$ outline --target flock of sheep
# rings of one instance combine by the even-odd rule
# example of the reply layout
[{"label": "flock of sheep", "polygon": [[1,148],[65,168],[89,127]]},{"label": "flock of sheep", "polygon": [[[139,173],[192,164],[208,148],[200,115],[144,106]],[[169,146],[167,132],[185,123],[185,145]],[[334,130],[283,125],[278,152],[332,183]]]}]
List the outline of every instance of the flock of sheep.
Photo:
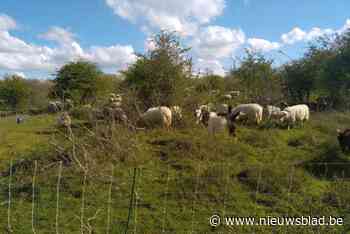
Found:
[{"label": "flock of sheep", "polygon": [[[253,103],[248,104],[242,104],[235,107],[225,104],[220,104],[215,107],[211,104],[202,105],[194,111],[197,124],[202,124],[208,128],[209,133],[213,134],[227,130],[228,130],[231,135],[235,135],[235,130],[234,121],[244,121],[259,125],[262,121],[263,117],[269,119],[277,120],[281,122],[287,122],[289,126],[297,122],[302,122],[309,120],[309,109],[307,105],[302,104],[288,107],[282,110],[278,107],[272,106],[268,106],[264,109],[261,105]],[[167,107],[167,106],[151,107],[141,115],[136,125],[147,128],[156,126],[161,127],[170,128],[174,122],[181,121],[183,117],[181,107],[177,106]],[[128,119],[122,108],[122,99],[121,95],[117,95],[113,93],[109,96],[108,102],[100,113],[96,112],[97,119],[107,118],[115,120],[122,123],[127,123]],[[59,117],[59,124],[66,127],[71,121],[68,114],[65,112]],[[52,109],[58,108],[59,105],[55,102],[51,102],[48,106]]]},{"label": "flock of sheep", "polygon": [[[286,107],[283,110],[279,107],[268,105],[265,107],[255,103],[243,104],[239,105],[234,108],[230,105],[224,104],[220,104],[215,107],[210,103],[208,104],[199,106],[194,112],[196,123],[204,125],[208,130],[209,134],[213,135],[219,133],[227,131],[231,136],[235,136],[235,123],[238,121],[258,125],[264,120],[287,124],[288,128],[296,124],[302,124],[310,119],[310,111],[308,105],[304,104],[300,104]],[[183,120],[182,108],[178,106],[167,107],[167,106],[151,107],[140,115],[136,125],[142,128],[162,127],[168,129],[177,122]],[[109,102],[103,108],[103,110],[94,114],[97,119],[109,119],[124,124],[128,124],[128,119],[126,114],[122,108],[122,96],[110,93]],[[341,147],[344,152],[350,150],[350,128],[343,131],[338,130],[338,140]],[[72,122],[68,112],[63,112],[58,119],[58,124],[67,129],[71,133],[70,127]]]},{"label": "flock of sheep", "polygon": [[216,112],[212,111],[211,105],[203,105],[198,108],[196,112],[197,123],[201,122],[206,126],[208,126],[209,133],[214,134],[218,132],[221,132],[225,129],[229,129],[230,134],[234,134],[233,129],[234,125],[233,122],[238,121],[246,121],[258,125],[262,122],[264,116],[267,120],[276,120],[282,122],[286,122],[288,125],[288,130],[291,125],[298,123],[302,123],[310,119],[309,118],[310,112],[308,106],[304,104],[296,105],[288,107],[282,110],[278,107],[268,105],[265,109],[260,105],[255,103],[248,104],[241,104],[234,108],[226,104],[222,104],[218,107]]}]

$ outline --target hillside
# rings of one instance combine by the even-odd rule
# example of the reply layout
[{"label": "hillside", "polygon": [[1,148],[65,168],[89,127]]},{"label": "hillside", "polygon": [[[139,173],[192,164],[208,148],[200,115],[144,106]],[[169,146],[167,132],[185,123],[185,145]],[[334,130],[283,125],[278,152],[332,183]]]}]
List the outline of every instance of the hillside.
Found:
[{"label": "hillside", "polygon": [[[73,141],[69,141],[53,128],[55,117],[44,115],[30,118],[21,125],[16,125],[13,118],[0,119],[2,141],[0,152],[2,162],[0,221],[1,232],[7,230],[9,213],[11,227],[14,233],[33,233],[32,226],[37,233],[54,233],[57,227],[60,233],[81,233],[81,229],[88,233],[122,233],[128,228],[129,233],[214,233],[218,232],[231,233],[312,233],[350,233],[350,157],[341,153],[336,137],[336,129],[349,127],[350,113],[313,113],[311,121],[302,128],[298,127],[289,131],[266,125],[259,127],[238,125],[237,139],[225,135],[209,136],[206,130],[190,122],[172,131],[157,129],[145,132],[141,131],[135,133],[120,127],[109,130],[100,125],[101,134],[76,122]],[[211,228],[208,219],[214,214],[233,216],[253,216],[257,217],[274,216],[323,216],[344,217],[345,226],[287,226],[239,226]],[[8,168],[12,154],[14,169],[11,178]],[[58,187],[59,161],[63,161],[61,176]],[[77,165],[77,161],[89,167],[86,173]],[[33,179],[35,160],[38,166],[34,179],[34,200],[33,195]],[[9,184],[10,180],[11,204],[8,210]],[[132,190],[137,198],[130,204]]]}]

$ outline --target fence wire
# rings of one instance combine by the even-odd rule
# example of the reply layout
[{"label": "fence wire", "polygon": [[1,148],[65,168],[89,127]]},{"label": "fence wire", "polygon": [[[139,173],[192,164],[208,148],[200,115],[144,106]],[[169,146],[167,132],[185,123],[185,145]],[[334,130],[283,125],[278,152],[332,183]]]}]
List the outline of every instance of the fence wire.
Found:
[{"label": "fence wire", "polygon": [[[350,163],[307,163],[306,167],[310,176],[327,181],[328,186],[333,186],[335,191],[339,191],[339,195],[321,195],[317,201],[311,194],[300,202],[300,190],[307,190],[309,185],[302,180],[295,165],[290,165],[288,170],[277,178],[269,178],[268,170],[262,165],[252,168],[248,168],[237,174],[232,169],[235,164],[217,164],[205,169],[199,164],[187,171],[168,165],[163,168],[154,169],[145,167],[125,169],[129,173],[120,173],[120,167],[111,166],[107,175],[89,175],[88,171],[83,172],[79,178],[68,173],[68,169],[64,167],[62,162],[57,163],[56,175],[48,175],[42,172],[35,161],[31,170],[30,180],[26,179],[10,170],[8,175],[1,180],[2,196],[1,217],[7,216],[7,220],[0,218],[0,228],[12,233],[129,233],[209,233],[219,231],[226,233],[283,233],[281,227],[247,227],[241,226],[221,227],[217,229],[211,228],[207,219],[214,214],[237,216],[251,216],[258,217],[267,213],[271,215],[281,214],[288,216],[298,213],[290,204],[298,205],[311,216],[319,216],[327,212],[322,210],[324,202],[342,210],[350,210],[350,204],[344,202],[341,198],[341,193],[350,193]],[[310,227],[307,233],[324,233],[327,228],[319,227]],[[280,180],[286,185],[282,188],[273,183]],[[343,170],[335,170],[340,164]],[[296,233],[304,233],[297,229]],[[13,165],[12,159],[9,164]]]}]

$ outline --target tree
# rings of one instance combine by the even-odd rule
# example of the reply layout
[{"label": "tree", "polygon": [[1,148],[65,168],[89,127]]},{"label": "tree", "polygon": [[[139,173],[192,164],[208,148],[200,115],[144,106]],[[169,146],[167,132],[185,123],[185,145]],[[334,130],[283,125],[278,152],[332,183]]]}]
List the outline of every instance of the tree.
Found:
[{"label": "tree", "polygon": [[85,61],[78,61],[76,62],[71,62],[65,65],[59,69],[54,80],[53,96],[58,97],[62,99],[66,98],[70,98],[77,102],[82,104],[90,102],[94,100],[97,90],[97,81],[98,77],[103,73],[95,64]]},{"label": "tree", "polygon": [[287,84],[290,98],[294,102],[309,102],[312,97],[328,97],[331,103],[333,103],[334,107],[341,108],[349,104],[350,99],[349,95],[350,83],[350,31],[345,33],[321,37],[312,42],[303,57],[284,66],[283,75]]},{"label": "tree", "polygon": [[50,80],[29,79],[25,79],[26,84],[30,90],[30,94],[28,100],[28,106],[31,108],[46,108],[49,100],[49,93],[53,86],[53,82]]},{"label": "tree", "polygon": [[278,99],[280,96],[281,86],[281,82],[279,78],[275,73],[272,67],[273,61],[265,58],[262,54],[246,50],[246,57],[242,61],[238,68],[233,68],[230,73],[230,76],[238,80],[239,85],[246,96],[249,100],[261,103],[269,102],[273,99]]},{"label": "tree", "polygon": [[301,59],[292,62],[284,67],[284,77],[286,80],[288,91],[290,97],[292,102],[302,103],[305,102],[309,102],[310,100],[311,93],[315,88],[316,71],[310,60],[305,59]]},{"label": "tree", "polygon": [[183,48],[177,35],[174,32],[162,31],[153,37],[152,42],[155,46],[154,50],[149,50],[145,55],[139,54],[136,63],[130,66],[128,70],[124,72],[126,78],[125,83],[128,88],[136,91],[138,99],[143,101],[144,106],[147,108],[153,106],[178,104],[182,102],[184,95],[184,90],[186,86],[187,79],[191,74],[191,59],[187,57],[188,48]]},{"label": "tree", "polygon": [[349,30],[343,34],[337,36],[334,41],[331,45],[331,55],[325,64],[323,80],[323,86],[328,89],[333,102],[335,106],[339,108],[344,107],[348,107],[350,100],[350,30]]},{"label": "tree", "polygon": [[116,92],[120,85],[122,81],[121,77],[117,75],[109,74],[103,74],[97,77],[96,86],[97,91],[96,96],[98,98],[104,98],[108,96],[108,94],[115,92]]},{"label": "tree", "polygon": [[224,88],[224,78],[220,76],[211,74],[210,74],[199,78],[197,83],[196,90],[196,91],[201,92],[209,92],[212,90],[223,90]]},{"label": "tree", "polygon": [[21,77],[16,75],[11,75],[13,76],[6,76],[0,83],[0,97],[6,106],[15,109],[17,109],[25,107],[28,102],[28,100],[30,93],[30,89],[25,80]]}]

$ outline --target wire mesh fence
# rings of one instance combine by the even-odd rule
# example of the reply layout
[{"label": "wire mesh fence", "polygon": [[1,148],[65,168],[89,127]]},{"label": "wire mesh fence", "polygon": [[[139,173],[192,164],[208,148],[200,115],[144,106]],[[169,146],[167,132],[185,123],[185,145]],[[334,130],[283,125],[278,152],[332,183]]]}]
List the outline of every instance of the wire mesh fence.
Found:
[{"label": "wire mesh fence", "polygon": [[[209,233],[213,232],[232,233],[283,233],[278,226],[265,227],[255,226],[228,226],[212,227],[208,219],[214,214],[218,214],[222,217],[229,216],[256,217],[270,215],[294,216],[300,214],[315,216],[333,214],[334,210],[323,210],[322,204],[326,203],[343,210],[350,210],[350,204],[343,201],[336,193],[317,196],[307,192],[309,185],[298,172],[298,166],[292,165],[278,177],[269,173],[268,169],[262,165],[242,170],[237,174],[232,167],[237,168],[237,164],[217,164],[204,168],[199,164],[190,170],[171,165],[160,168],[126,168],[121,171],[120,167],[111,166],[108,170],[109,174],[101,175],[91,174],[87,171],[71,174],[61,161],[53,166],[58,170],[51,170],[48,175],[35,161],[29,168],[30,176],[25,177],[10,169],[8,175],[1,179],[2,195],[0,227],[4,232],[13,233],[152,233]],[[350,170],[350,163],[331,163],[309,163],[303,166],[312,177],[327,181],[328,186],[332,186],[331,191],[342,193],[350,192],[350,178],[348,174]],[[303,232],[298,229],[292,232],[288,229],[288,233],[320,233],[335,231],[329,227],[304,227]],[[301,191],[308,196],[300,197]],[[9,164],[13,169],[13,160]]]}]

